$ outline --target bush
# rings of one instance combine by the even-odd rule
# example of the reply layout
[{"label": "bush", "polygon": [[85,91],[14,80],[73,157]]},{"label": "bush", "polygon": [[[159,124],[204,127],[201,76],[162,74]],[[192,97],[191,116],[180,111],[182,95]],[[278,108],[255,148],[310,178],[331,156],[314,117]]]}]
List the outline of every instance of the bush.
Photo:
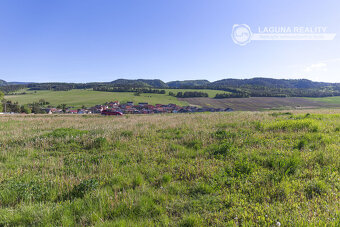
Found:
[{"label": "bush", "polygon": [[227,156],[231,155],[237,150],[233,143],[228,141],[224,141],[223,143],[219,144],[215,144],[211,145],[208,149],[208,152],[213,155],[218,156],[218,155]]},{"label": "bush", "polygon": [[173,177],[169,174],[165,174],[162,176],[162,180],[161,180],[163,184],[167,184],[171,182],[172,178]]},{"label": "bush", "polygon": [[317,132],[319,128],[318,124],[313,120],[309,119],[300,119],[296,120],[279,120],[273,123],[266,125],[265,129],[274,131],[278,130],[287,131],[293,131],[306,130],[310,132]]},{"label": "bush", "polygon": [[108,146],[108,142],[106,138],[100,137],[98,138],[97,138],[93,141],[92,146],[92,147],[97,149],[104,148]]},{"label": "bush", "polygon": [[73,187],[73,188],[70,192],[65,195],[64,194],[64,199],[70,199],[79,198],[83,198],[86,193],[90,191],[95,190],[99,185],[98,181],[95,179],[89,179],[83,181],[79,184]]},{"label": "bush", "polygon": [[2,182],[0,190],[0,197],[1,205],[14,205],[23,201],[32,201],[37,202],[44,201],[48,199],[49,195],[48,187],[44,183],[37,179],[32,180],[28,181],[21,179],[12,179],[7,182]]},{"label": "bush", "polygon": [[184,227],[193,227],[204,226],[203,223],[203,221],[201,217],[197,214],[189,214],[191,215],[187,215],[183,217],[183,218],[180,222],[179,226]]},{"label": "bush", "polygon": [[122,131],[121,134],[122,137],[132,137],[133,136],[133,132],[131,131]]},{"label": "bush", "polygon": [[236,133],[234,133],[221,129],[218,130],[212,135],[216,138],[221,140],[226,139],[234,139],[236,137]]},{"label": "bush", "polygon": [[202,148],[203,144],[201,140],[195,139],[193,140],[184,142],[184,144],[187,148],[191,148],[195,150],[198,150]]},{"label": "bush", "polygon": [[52,132],[45,135],[45,136],[50,137],[58,138],[73,137],[77,137],[87,133],[89,132],[85,130],[74,129],[72,128],[58,128],[60,129],[56,129]]},{"label": "bush", "polygon": [[305,189],[306,197],[310,199],[312,199],[314,197],[319,196],[325,193],[326,191],[326,185],[321,181],[313,181],[309,182]]}]

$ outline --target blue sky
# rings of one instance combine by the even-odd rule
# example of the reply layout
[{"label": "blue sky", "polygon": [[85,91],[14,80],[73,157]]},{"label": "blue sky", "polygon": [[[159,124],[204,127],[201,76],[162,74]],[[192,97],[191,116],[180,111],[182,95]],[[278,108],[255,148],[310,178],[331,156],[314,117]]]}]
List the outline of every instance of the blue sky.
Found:
[{"label": "blue sky", "polygon": [[158,78],[166,81],[192,79],[206,79],[213,81],[225,78],[244,78],[259,77],[286,78],[305,78],[319,81],[340,82],[340,43],[338,35],[331,41],[253,41],[245,46],[236,45],[230,36],[233,24],[248,24],[254,32],[258,27],[273,26],[326,26],[328,32],[340,35],[340,2],[336,0],[311,1],[307,0],[294,1],[290,0],[247,0],[239,1],[215,0],[211,1],[203,0],[60,0],[56,1],[36,0],[0,0],[0,78],[9,81],[32,81],[36,82],[57,81],[73,82],[110,81],[120,78],[136,79],[141,78]]}]

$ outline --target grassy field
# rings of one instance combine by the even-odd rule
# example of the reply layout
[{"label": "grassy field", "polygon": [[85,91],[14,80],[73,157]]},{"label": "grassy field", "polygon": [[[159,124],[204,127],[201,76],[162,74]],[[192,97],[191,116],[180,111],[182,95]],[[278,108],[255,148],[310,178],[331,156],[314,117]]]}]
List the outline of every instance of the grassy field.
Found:
[{"label": "grassy field", "polygon": [[338,104],[339,106],[340,102],[340,96],[336,96],[334,97],[315,98],[306,98],[310,100],[324,102],[332,104]]},{"label": "grassy field", "polygon": [[44,91],[26,91],[28,93],[24,95],[10,95],[5,97],[6,99],[19,102],[21,105],[39,101],[39,99],[44,99],[49,102],[51,106],[56,106],[60,104],[66,104],[74,107],[79,108],[83,105],[88,107],[93,106],[99,104],[103,104],[106,102],[118,100],[122,103],[132,101],[136,103],[141,102],[147,102],[150,104],[165,104],[172,103],[180,105],[188,105],[188,103],[184,101],[179,101],[174,97],[162,94],[141,94],[140,96],[136,96],[131,92],[106,92],[87,90],[81,90],[59,91],[48,91],[44,90]]},{"label": "grassy field", "polygon": [[[46,91],[48,90],[39,91],[33,92],[35,91],[21,90],[17,92],[25,92],[28,94],[22,95],[9,95],[5,97],[6,99],[19,102],[20,105],[36,102],[40,99],[44,99],[49,102],[52,106],[56,106],[60,104],[66,104],[73,107],[78,108],[84,105],[88,107],[107,102],[117,100],[122,103],[132,101],[136,103],[141,102],[147,102],[151,104],[165,104],[172,103],[183,106],[184,106],[189,104],[185,100],[179,101],[178,99],[167,94],[171,91],[175,93],[179,92],[192,91],[199,91],[193,89],[163,89],[166,90],[166,94],[150,94],[144,93],[139,96],[135,96],[133,92],[106,92],[87,90],[56,91]],[[222,91],[212,90],[198,90],[204,92],[208,93],[209,97],[213,98],[217,93],[223,93]]]},{"label": "grassy field", "polygon": [[134,115],[119,117],[56,115],[24,115],[0,116],[0,226],[32,225],[51,226],[86,226],[90,225],[105,226],[151,226],[155,225],[174,226],[234,226],[238,225],[251,226],[312,226],[340,226],[340,110],[310,110],[286,112],[251,112],[145,115]]}]

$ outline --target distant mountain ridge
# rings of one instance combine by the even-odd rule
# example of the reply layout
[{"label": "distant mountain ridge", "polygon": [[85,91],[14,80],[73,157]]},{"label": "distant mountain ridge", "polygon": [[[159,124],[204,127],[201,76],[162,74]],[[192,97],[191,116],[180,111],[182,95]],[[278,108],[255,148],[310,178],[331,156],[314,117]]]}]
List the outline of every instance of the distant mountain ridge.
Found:
[{"label": "distant mountain ridge", "polygon": [[1,80],[0,78],[0,86],[15,85],[20,85],[31,84],[35,82],[8,82],[4,80]]},{"label": "distant mountain ridge", "polygon": [[166,83],[159,79],[138,79],[134,80],[130,79],[118,79],[116,80],[111,82],[111,84],[119,86],[126,86],[145,87],[149,87],[162,88],[166,88],[168,87]]},{"label": "distant mountain ridge", "polygon": [[134,89],[146,89],[150,92],[151,89],[164,89],[168,88],[177,89],[202,89],[221,90],[221,93],[218,98],[238,97],[319,97],[340,96],[340,83],[335,83],[315,82],[305,79],[278,79],[255,77],[257,78],[245,79],[224,79],[212,82],[205,80],[193,80],[171,81],[166,83],[159,79],[119,79],[109,82],[75,83],[46,83],[12,82],[7,82],[3,80],[0,80],[0,90],[6,93],[13,92],[25,88],[32,90],[46,90],[65,91],[73,89],[91,89],[99,91],[134,91]]},{"label": "distant mountain ridge", "polygon": [[266,78],[256,77],[258,78],[246,79],[224,79],[216,81],[211,83],[211,85],[220,86],[240,87],[249,85],[256,86],[268,87],[283,88],[318,88],[328,86],[337,85],[336,83],[314,82],[310,80],[304,79],[278,79]]},{"label": "distant mountain ridge", "polygon": [[340,85],[339,83],[316,82],[306,79],[280,79],[266,78],[257,77],[249,79],[231,79],[233,78],[218,80],[219,81],[210,82],[207,80],[183,80],[171,81],[166,83],[159,79],[118,79],[110,83],[119,86],[129,86],[142,87],[165,88],[203,88],[214,89],[217,87],[232,87],[236,88],[248,86],[266,87],[275,88],[318,88],[328,86],[335,86]]},{"label": "distant mountain ridge", "polygon": [[209,84],[211,83],[207,80],[185,80],[181,81],[177,80],[178,81],[172,81],[165,83],[171,88],[178,88],[191,87],[204,86]]},{"label": "distant mountain ridge", "polygon": [[[339,83],[316,82],[306,79],[280,79],[266,78],[257,77],[249,79],[235,79],[229,78],[210,82],[204,79],[200,80],[183,80],[171,81],[166,83],[159,79],[119,79],[109,82],[102,82],[80,83],[71,83],[57,82],[63,84],[110,84],[120,86],[152,87],[155,88],[195,88],[206,87],[206,88],[219,86],[222,87],[233,87],[256,86],[266,87],[285,88],[318,88],[328,86],[339,86]],[[0,79],[0,86],[11,85],[33,84],[34,82],[9,82]],[[45,84],[47,83],[34,83],[36,84]],[[52,82],[49,84],[57,84]]]},{"label": "distant mountain ridge", "polygon": [[0,86],[4,86],[7,85],[7,82],[3,80],[0,79]]}]

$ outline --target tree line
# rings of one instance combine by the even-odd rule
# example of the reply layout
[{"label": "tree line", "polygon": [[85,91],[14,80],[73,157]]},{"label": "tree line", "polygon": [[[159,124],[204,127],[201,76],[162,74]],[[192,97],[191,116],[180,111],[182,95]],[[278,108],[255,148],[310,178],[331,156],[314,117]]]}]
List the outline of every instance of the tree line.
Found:
[{"label": "tree line", "polygon": [[220,93],[216,94],[214,98],[216,99],[231,98],[246,98],[250,97],[249,94],[245,93],[237,92],[239,93]]},{"label": "tree line", "polygon": [[[177,97],[208,97],[198,93],[202,89],[218,90],[226,92],[224,95],[220,94],[215,98],[250,97],[319,97],[340,96],[340,84],[315,82],[307,80],[281,80],[266,78],[254,78],[252,79],[239,80],[237,79],[228,79],[211,82],[205,80],[179,81],[165,83],[160,80],[122,80],[122,79],[111,82],[85,83],[38,83],[14,85],[4,84],[0,86],[0,90],[6,94],[12,94],[21,89],[27,88],[30,90],[43,90],[66,91],[73,89],[91,89],[99,91],[124,92],[133,92],[137,94],[144,93],[166,94],[164,88],[187,89],[194,89],[198,91],[196,93],[174,92],[170,95]],[[234,93],[234,95],[227,95],[227,93]]]},{"label": "tree line", "polygon": [[164,94],[167,92],[164,90],[148,88],[137,88],[125,86],[117,87],[102,86],[98,86],[93,88],[94,91],[98,91],[115,92],[127,92],[144,93],[149,93],[160,94]]},{"label": "tree line", "polygon": [[194,91],[181,92],[177,92],[177,94],[174,94],[176,93],[170,91],[169,94],[171,96],[173,96],[179,98],[183,98],[200,97],[208,97],[208,94],[204,92]]},{"label": "tree line", "polygon": [[31,113],[39,114],[46,113],[43,108],[44,108],[45,105],[49,105],[50,104],[49,102],[44,100],[45,99],[41,99],[37,102],[35,102],[25,105],[19,105],[19,103],[17,102],[12,102],[11,100],[1,99],[1,91],[0,93],[0,97],[1,103],[0,112],[5,111],[5,112],[22,113],[30,114]]}]

